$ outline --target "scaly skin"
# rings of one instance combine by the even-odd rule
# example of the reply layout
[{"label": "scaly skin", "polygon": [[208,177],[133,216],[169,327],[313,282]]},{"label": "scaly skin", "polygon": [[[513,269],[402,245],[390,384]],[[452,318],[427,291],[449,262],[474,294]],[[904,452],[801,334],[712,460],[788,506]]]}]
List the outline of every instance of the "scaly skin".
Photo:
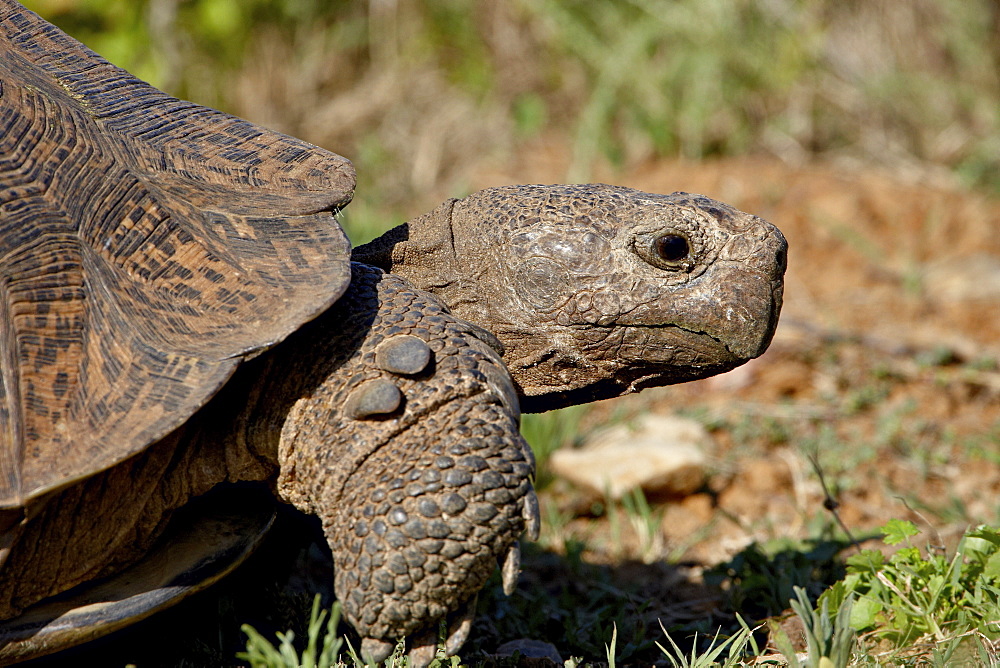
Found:
[{"label": "scaly skin", "polygon": [[[403,280],[355,263],[351,288],[332,310],[291,338],[271,360],[269,380],[280,385],[266,388],[261,396],[302,396],[288,412],[280,432],[278,494],[321,519],[335,560],[335,588],[348,620],[369,641],[365,648],[377,658],[388,652],[399,637],[436,629],[435,621],[457,611],[476,594],[528,525],[537,530],[536,502],[530,485],[534,470],[532,452],[518,432],[517,398],[498,354],[478,337],[489,337],[448,313],[432,295],[409,288]],[[331,325],[374,315],[366,326],[352,328],[354,341],[339,338]],[[309,365],[323,380],[305,392],[300,386]],[[399,388],[400,406],[393,410],[392,392],[384,387]]]}]

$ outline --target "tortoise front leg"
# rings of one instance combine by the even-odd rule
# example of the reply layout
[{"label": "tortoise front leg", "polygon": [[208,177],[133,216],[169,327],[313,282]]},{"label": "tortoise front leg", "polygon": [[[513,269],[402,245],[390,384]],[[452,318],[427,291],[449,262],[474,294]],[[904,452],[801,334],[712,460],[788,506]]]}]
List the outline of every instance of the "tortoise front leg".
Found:
[{"label": "tortoise front leg", "polygon": [[335,562],[335,588],[347,618],[364,638],[362,652],[376,662],[387,657],[399,637],[409,636],[411,659],[419,666],[434,658],[438,622],[446,618],[451,626],[446,651],[456,653],[469,631],[476,595],[499,562],[504,564],[505,590],[512,591],[517,573],[517,538],[526,530],[538,533],[537,501],[532,490],[533,455],[518,431],[519,414],[516,393],[497,352],[482,340],[491,338],[450,315],[432,295],[410,288],[403,280],[356,264],[351,289],[328,314],[288,342],[301,359],[290,364],[332,360],[317,385],[301,391],[301,397],[290,409],[281,430],[279,494],[305,511],[317,514],[322,520]]}]

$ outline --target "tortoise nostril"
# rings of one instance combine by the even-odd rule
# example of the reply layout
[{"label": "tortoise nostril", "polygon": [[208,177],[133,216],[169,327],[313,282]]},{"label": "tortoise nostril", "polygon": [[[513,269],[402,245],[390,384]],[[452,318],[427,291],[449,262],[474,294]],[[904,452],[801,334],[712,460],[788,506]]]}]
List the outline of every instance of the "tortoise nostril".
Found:
[{"label": "tortoise nostril", "polygon": [[784,273],[787,267],[787,251],[785,248],[781,248],[776,252],[775,259],[775,263],[780,273]]}]

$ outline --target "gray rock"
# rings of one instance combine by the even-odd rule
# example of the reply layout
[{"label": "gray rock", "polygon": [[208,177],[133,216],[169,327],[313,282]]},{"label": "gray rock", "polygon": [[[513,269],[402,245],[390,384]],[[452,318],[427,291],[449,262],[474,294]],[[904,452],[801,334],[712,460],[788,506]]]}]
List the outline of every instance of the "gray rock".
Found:
[{"label": "gray rock", "polygon": [[512,656],[516,650],[524,657],[540,659],[545,658],[549,659],[558,665],[562,665],[563,661],[557,649],[554,645],[543,641],[525,638],[521,638],[503,644],[496,650],[495,655],[505,657]]},{"label": "gray rock", "polygon": [[929,297],[940,302],[994,300],[1000,299],[1000,257],[985,253],[979,253],[969,256],[950,258],[927,265],[924,274],[924,285]]},{"label": "gray rock", "polygon": [[578,449],[561,449],[552,454],[549,465],[555,474],[597,494],[619,499],[637,486],[649,495],[686,496],[701,487],[705,479],[706,453],[711,447],[711,438],[698,422],[685,418],[650,414],[642,417],[632,426],[621,424],[596,432]]}]

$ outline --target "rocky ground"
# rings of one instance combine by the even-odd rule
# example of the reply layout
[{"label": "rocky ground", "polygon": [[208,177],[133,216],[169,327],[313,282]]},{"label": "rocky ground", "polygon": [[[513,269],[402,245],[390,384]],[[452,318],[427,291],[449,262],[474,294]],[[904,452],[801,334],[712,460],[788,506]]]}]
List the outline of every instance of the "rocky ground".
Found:
[{"label": "rocky ground", "polygon": [[[661,162],[622,176],[596,171],[595,178],[653,191],[685,190],[704,193],[771,220],[784,231],[790,246],[783,316],[772,346],[762,358],[723,376],[596,405],[569,415],[569,440],[610,424],[641,427],[646,414],[692,419],[705,430],[687,447],[694,459],[674,482],[649,485],[647,508],[634,495],[615,501],[556,476],[542,478],[544,529],[541,542],[527,550],[519,591],[508,601],[493,587],[480,599],[480,617],[464,657],[473,661],[507,641],[525,638],[552,642],[560,654],[602,661],[612,622],[617,623],[622,661],[648,664],[659,656],[651,641],[663,639],[655,620],[674,628],[712,630],[714,625],[732,623],[734,608],[753,618],[768,606],[738,597],[751,571],[774,577],[797,567],[814,584],[837,574],[829,557],[853,538],[864,540],[889,518],[911,519],[922,528],[927,543],[950,546],[967,526],[1000,520],[1000,201],[923,178],[892,176],[848,165],[790,166],[768,159],[736,159],[705,163]],[[240,647],[239,623],[252,622],[263,631],[283,628],[307,609],[311,589],[328,587],[327,555],[314,541],[316,524],[287,512],[270,543],[233,578],[180,607],[81,654],[37,665],[125,665],[218,665],[220,648]],[[528,161],[472,175],[473,187],[512,182],[548,182],[566,171],[561,154],[541,144]],[[678,428],[655,421],[650,429],[668,441]],[[430,197],[414,211],[430,208],[438,198]],[[826,508],[836,502],[839,520]]]}]

